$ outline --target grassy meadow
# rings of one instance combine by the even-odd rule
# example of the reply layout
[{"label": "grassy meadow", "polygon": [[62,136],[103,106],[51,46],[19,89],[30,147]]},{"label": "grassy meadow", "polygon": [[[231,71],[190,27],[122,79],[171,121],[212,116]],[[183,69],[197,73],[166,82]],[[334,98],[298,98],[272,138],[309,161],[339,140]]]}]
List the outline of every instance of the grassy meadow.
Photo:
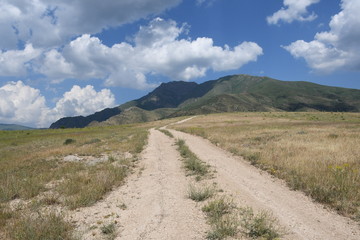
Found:
[{"label": "grassy meadow", "polygon": [[[16,131],[0,131],[0,238],[21,239],[43,239],[42,232],[48,230],[58,236],[64,236],[60,239],[71,239],[71,226],[63,221],[63,217],[49,210],[43,211],[44,208],[49,209],[58,207],[68,209],[75,209],[79,207],[92,205],[115,187],[121,185],[136,163],[138,155],[146,144],[149,126],[139,125],[125,125],[121,126],[99,127],[79,129],[36,130]],[[63,160],[70,156],[69,160]]]},{"label": "grassy meadow", "polygon": [[286,181],[290,188],[303,191],[314,199],[336,210],[342,214],[360,220],[360,113],[287,113],[283,112],[273,113],[230,113],[199,116],[183,124],[174,126],[178,130],[201,136],[208,139],[216,145],[244,158],[254,165]]}]

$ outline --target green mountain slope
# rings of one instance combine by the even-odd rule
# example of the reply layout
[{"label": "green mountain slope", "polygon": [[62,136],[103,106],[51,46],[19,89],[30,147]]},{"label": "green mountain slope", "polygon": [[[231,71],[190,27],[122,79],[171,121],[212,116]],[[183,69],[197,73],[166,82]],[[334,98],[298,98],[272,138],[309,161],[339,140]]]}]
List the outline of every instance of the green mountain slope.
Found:
[{"label": "green mountain slope", "polygon": [[168,117],[187,115],[237,111],[332,111],[355,112],[360,111],[360,90],[324,86],[308,82],[291,82],[281,81],[265,77],[258,77],[246,75],[233,75],[210,81],[199,84],[192,82],[184,82],[180,81],[174,82],[164,83],[154,90],[142,98],[128,102],[115,108],[102,111],[87,117],[64,118],[55,123],[50,127],[55,128],[60,126],[69,127],[83,127],[98,122],[102,122],[106,125],[150,121]]},{"label": "green mountain slope", "polygon": [[307,82],[289,82],[281,81],[265,77],[256,77],[245,75],[237,75],[235,76],[230,76],[219,79],[212,89],[201,98],[188,101],[181,105],[181,109],[174,115],[191,114],[196,114],[209,112],[244,111],[342,111],[346,112],[351,111],[360,111],[360,90],[324,86]]}]

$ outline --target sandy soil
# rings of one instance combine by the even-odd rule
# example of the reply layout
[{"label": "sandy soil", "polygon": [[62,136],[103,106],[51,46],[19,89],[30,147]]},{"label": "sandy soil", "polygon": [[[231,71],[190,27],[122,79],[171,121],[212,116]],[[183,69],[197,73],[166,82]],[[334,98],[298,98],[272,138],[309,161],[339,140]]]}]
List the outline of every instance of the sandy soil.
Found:
[{"label": "sandy soil", "polygon": [[194,202],[187,198],[188,181],[181,166],[180,156],[174,145],[175,140],[168,137],[156,130],[152,129],[149,136],[148,145],[143,154],[139,173],[132,176],[128,179],[127,184],[114,191],[104,200],[91,207],[84,208],[72,213],[70,217],[77,225],[82,239],[107,239],[101,232],[101,226],[115,223],[117,229],[116,233],[118,237],[115,239],[127,239],[131,240],[140,239],[204,239],[205,233],[208,229],[204,215]]},{"label": "sandy soil", "polygon": [[185,140],[191,151],[193,151],[200,159],[214,167],[217,171],[216,180],[220,187],[231,194],[236,202],[241,206],[250,206],[256,209],[261,209],[271,211],[273,215],[279,219],[281,225],[287,229],[288,233],[285,237],[287,239],[300,239],[313,240],[317,239],[330,240],[350,240],[360,239],[360,229],[358,224],[348,219],[326,209],[321,205],[315,203],[301,192],[292,191],[288,189],[282,181],[275,179],[268,174],[252,166],[240,158],[236,157],[212,144],[208,141],[199,137],[172,130],[170,130],[175,137]]}]

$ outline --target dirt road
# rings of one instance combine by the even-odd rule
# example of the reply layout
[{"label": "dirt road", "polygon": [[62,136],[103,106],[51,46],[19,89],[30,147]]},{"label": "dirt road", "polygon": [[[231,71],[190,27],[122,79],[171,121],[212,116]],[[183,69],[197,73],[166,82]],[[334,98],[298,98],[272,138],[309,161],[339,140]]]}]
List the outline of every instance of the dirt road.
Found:
[{"label": "dirt road", "polygon": [[[181,240],[196,239],[204,239],[209,228],[205,221],[205,217],[196,203],[186,197],[189,181],[182,168],[179,154],[174,144],[175,140],[154,129],[151,129],[147,146],[142,155],[138,172],[129,177],[126,184],[109,194],[107,198],[91,207],[81,209],[70,214],[71,221],[76,223],[82,239],[107,239],[108,235],[102,233],[102,226],[115,225],[115,239],[177,239]],[[333,212],[327,210],[319,204],[314,203],[302,193],[289,190],[282,181],[276,179],[250,165],[246,162],[220,149],[202,138],[176,131],[170,130],[175,137],[183,139],[192,151],[203,161],[209,164],[216,170],[215,179],[219,187],[225,191],[227,195],[231,195],[238,205],[243,207],[250,206],[258,210],[262,209],[270,211],[288,231],[284,239],[329,240],[360,240],[360,229],[358,224]]]},{"label": "dirt road", "polygon": [[284,238],[289,239],[300,239],[313,240],[317,239],[326,240],[360,240],[360,229],[358,224],[333,212],[326,210],[321,204],[316,204],[302,193],[289,190],[282,181],[275,179],[265,172],[261,171],[239,158],[235,157],[231,154],[220,149],[209,142],[199,137],[171,130],[172,134],[177,138],[183,139],[189,147],[200,159],[214,167],[217,171],[216,180],[221,188],[230,193],[240,206],[250,206],[256,209],[264,209],[273,213],[273,215],[279,219],[281,225],[286,227],[289,234]]},{"label": "dirt road", "polygon": [[143,153],[141,163],[141,172],[129,178],[126,185],[111,193],[106,199],[91,207],[81,209],[73,214],[72,219],[77,222],[83,239],[100,239],[105,237],[100,231],[100,227],[94,228],[89,227],[98,225],[99,221],[104,222],[99,225],[105,225],[116,221],[116,229],[117,239],[121,240],[152,239],[163,240],[176,239],[203,239],[208,229],[204,215],[192,200],[187,198],[187,189],[189,183],[181,166],[180,156],[174,145],[175,140],[168,137],[156,130],[151,129],[147,146]]}]

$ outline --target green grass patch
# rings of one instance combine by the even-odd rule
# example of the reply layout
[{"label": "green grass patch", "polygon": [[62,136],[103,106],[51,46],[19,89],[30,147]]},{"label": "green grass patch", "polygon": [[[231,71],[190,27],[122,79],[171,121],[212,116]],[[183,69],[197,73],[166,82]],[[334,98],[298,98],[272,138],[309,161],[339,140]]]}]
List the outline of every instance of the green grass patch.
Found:
[{"label": "green grass patch", "polygon": [[225,239],[228,237],[236,237],[239,231],[238,228],[238,220],[235,216],[231,215],[226,215],[216,220],[218,221],[212,223],[212,229],[207,235],[207,239],[214,240],[221,239]]},{"label": "green grass patch", "polygon": [[188,190],[188,197],[194,201],[199,202],[203,201],[211,197],[215,194],[215,188],[212,186],[197,186],[190,184]]},{"label": "green grass patch", "polygon": [[225,239],[229,237],[239,237],[239,235],[253,239],[264,239],[268,240],[279,239],[285,232],[280,226],[277,220],[270,214],[264,211],[255,214],[252,208],[249,207],[245,208],[238,208],[230,198],[223,196],[219,198],[208,202],[202,209],[206,215],[211,226],[211,231],[207,235],[207,239]]},{"label": "green grass patch", "polygon": [[259,239],[257,238],[269,240],[278,239],[284,234],[284,229],[280,228],[278,223],[276,219],[269,213],[265,211],[260,211],[259,213],[255,214],[252,208],[241,208],[240,211],[240,219],[241,233],[244,235],[253,239]]},{"label": "green grass patch", "polygon": [[236,206],[231,199],[223,196],[211,201],[205,205],[202,209],[203,212],[205,212],[208,218],[210,223],[215,223],[222,217],[227,214],[229,214],[235,210]]},{"label": "green grass patch", "polygon": [[210,166],[206,164],[202,161],[189,149],[184,140],[179,140],[175,143],[178,145],[178,149],[180,153],[184,160],[184,166],[186,170],[191,174],[189,175],[195,175],[201,178],[202,177],[209,175],[210,171],[209,172]]}]

